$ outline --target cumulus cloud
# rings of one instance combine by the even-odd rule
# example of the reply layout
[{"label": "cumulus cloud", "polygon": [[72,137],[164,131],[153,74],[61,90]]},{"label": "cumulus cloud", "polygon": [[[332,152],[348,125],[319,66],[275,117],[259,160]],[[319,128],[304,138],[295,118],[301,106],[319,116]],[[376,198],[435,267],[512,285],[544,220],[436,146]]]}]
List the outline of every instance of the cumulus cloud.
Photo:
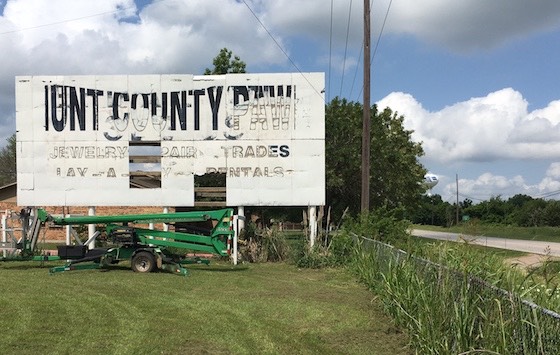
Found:
[{"label": "cumulus cloud", "polygon": [[[530,191],[531,187],[527,186],[521,176],[515,176],[512,178],[508,178],[504,176],[496,175],[489,173],[484,173],[477,178],[472,180],[466,179],[459,179],[458,183],[459,187],[459,193],[460,197],[472,199],[475,203],[479,200],[487,199],[492,196],[496,197],[499,196],[506,198],[513,196],[513,194],[520,193],[526,193]],[[444,193],[449,196],[452,196],[456,194],[457,187],[456,182],[452,184],[447,184],[444,189]]]},{"label": "cumulus cloud", "polygon": [[[408,35],[460,52],[468,52],[495,47],[519,38],[523,38],[538,32],[555,29],[560,26],[560,2],[553,0],[540,0],[537,5],[523,0],[464,0],[460,1],[434,0],[417,1],[413,0],[403,0],[397,1],[382,0],[372,2],[372,29],[374,40],[378,35],[384,22],[384,34]],[[350,11],[351,23],[349,37],[351,45],[362,45],[363,2],[357,1],[337,1],[332,4],[332,11],[334,18],[331,29],[331,5],[322,0],[308,0],[298,2],[297,7],[292,0],[277,0],[268,2],[254,1],[266,22],[275,28],[282,28],[287,35],[305,35],[315,39],[320,38],[323,43],[330,43],[325,40],[331,38],[334,44],[343,45],[346,39],[348,15]]]},{"label": "cumulus cloud", "polygon": [[489,94],[487,96],[474,98],[448,106],[437,112],[426,111],[411,95],[399,92],[390,94],[377,103],[380,108],[388,107],[405,116],[405,128],[414,130],[413,139],[422,143],[427,157],[431,160],[443,163],[456,162],[491,161],[503,159],[560,159],[560,105],[556,101],[549,104],[546,108],[528,112],[528,104],[520,93],[510,88],[506,88]]},{"label": "cumulus cloud", "polygon": [[553,0],[547,0],[539,1],[538,5],[522,0],[469,0],[457,1],[435,0],[422,1],[406,0],[393,2],[390,13],[391,19],[387,30],[397,33],[409,34],[462,52],[494,47],[517,38],[525,37],[539,31],[555,29],[560,25],[560,2]]},{"label": "cumulus cloud", "polygon": [[[12,115],[13,105],[14,75],[39,74],[201,73],[221,47],[229,47],[250,66],[288,65],[288,59],[253,16],[248,6],[266,26],[280,46],[290,55],[290,45],[294,38],[306,37],[326,47],[332,42],[335,71],[355,67],[357,59],[352,57],[362,44],[362,3],[348,0],[333,2],[331,30],[331,6],[322,0],[308,0],[297,2],[282,0],[270,1],[248,0],[247,4],[234,0],[175,0],[155,1],[139,9],[134,0],[73,1],[67,0],[7,0],[0,18],[0,44],[6,54],[0,60],[0,112],[2,120]],[[538,6],[528,6],[524,0],[498,0],[490,2],[482,0],[449,1],[431,0],[422,2],[407,0],[393,2],[389,8],[389,0],[375,1],[372,9],[374,38],[376,38],[388,9],[385,33],[407,34],[451,48],[495,45],[522,35],[557,26],[560,22],[560,2],[553,0],[541,0]],[[345,50],[348,37],[349,53],[343,65],[337,64]],[[316,63],[321,63],[323,53],[312,59]],[[347,21],[350,14],[350,26],[347,38]]]},{"label": "cumulus cloud", "polygon": [[[196,0],[183,1],[177,0],[156,1],[142,8],[138,8],[133,0],[71,1],[67,0],[8,0],[0,17],[0,45],[3,51],[0,62],[0,145],[15,131],[14,116],[15,75],[78,75],[129,74],[202,73],[205,67],[210,67],[214,58],[221,48],[226,47],[242,58],[249,66],[264,63],[268,65],[287,62],[286,58],[255,19],[244,4],[234,0],[218,0],[214,1]],[[283,37],[275,33],[275,40],[282,45]]]},{"label": "cumulus cloud", "polygon": [[[244,3],[237,0],[171,0],[155,1],[139,8],[133,0],[72,1],[68,0],[9,0],[0,4],[0,47],[4,50],[0,60],[0,145],[15,131],[14,75],[124,74],[201,73],[222,47],[229,47],[250,66],[268,68],[289,65],[288,60],[257,21]],[[498,159],[518,159],[541,158],[560,160],[560,144],[556,142],[560,129],[560,101],[553,101],[548,106],[529,112],[527,102],[519,92],[509,87],[487,95],[453,104],[437,112],[429,112],[412,95],[395,92],[380,101],[379,106],[388,106],[406,116],[405,125],[415,131],[413,138],[423,142],[427,157],[443,163],[467,161],[492,161]],[[558,28],[560,21],[560,3],[556,0],[542,0],[537,7],[524,0],[470,0],[458,1],[428,0],[424,1],[402,0],[392,2],[383,33],[412,36],[457,51],[470,51],[482,48],[490,48],[537,32]],[[309,62],[325,63],[332,32],[333,53],[327,58],[335,70],[355,68],[357,61],[351,57],[343,59],[350,0],[333,2],[333,27],[331,32],[331,5],[323,0],[287,1],[246,0],[248,4],[282,47],[290,54],[290,47],[295,40],[302,37],[321,44],[324,50]],[[362,44],[362,10],[360,1],[354,1],[350,14],[349,51],[355,54]],[[490,185],[521,188],[526,185],[520,177],[507,178],[491,175],[471,183],[478,189]],[[372,14],[373,36],[376,40],[391,0],[380,0],[373,3]],[[559,167],[551,165],[550,170],[535,191],[545,190],[553,187]]]},{"label": "cumulus cloud", "polygon": [[555,162],[550,165],[546,172],[546,176],[551,178],[560,179],[560,164],[559,162]]},{"label": "cumulus cloud", "polygon": [[[220,48],[226,46],[244,58],[247,62],[278,61],[278,48],[268,40],[268,35],[258,28],[258,24],[243,4],[232,0],[210,1],[196,0],[184,1],[174,0],[158,1],[138,10],[133,0],[112,0],[79,2],[64,0],[48,2],[37,0],[12,0],[7,3],[1,20],[11,30],[3,36],[16,39],[12,45],[29,55],[41,59],[31,62],[29,68],[45,62],[50,68],[61,69],[74,58],[79,58],[82,65],[74,70],[91,71],[89,65],[94,59],[105,62],[105,72],[111,73],[124,72],[159,72],[164,71],[199,72],[209,64]],[[40,51],[44,47],[51,49],[52,54],[46,50]]]},{"label": "cumulus cloud", "polygon": [[483,200],[487,200],[492,197],[499,197],[506,199],[518,194],[522,194],[538,198],[559,198],[560,190],[560,162],[553,162],[549,166],[543,178],[535,184],[530,184],[520,175],[509,177],[488,172],[484,173],[473,179],[466,179],[462,178],[457,181],[450,182],[451,179],[443,176],[439,179],[445,181],[442,187],[441,192],[442,198],[449,202],[455,202],[458,187],[460,201],[467,198],[472,200],[476,203]]},{"label": "cumulus cloud", "polygon": [[558,193],[560,190],[560,162],[553,162],[548,168],[546,172],[545,176],[534,188],[540,196],[544,195],[555,194],[558,199]]}]

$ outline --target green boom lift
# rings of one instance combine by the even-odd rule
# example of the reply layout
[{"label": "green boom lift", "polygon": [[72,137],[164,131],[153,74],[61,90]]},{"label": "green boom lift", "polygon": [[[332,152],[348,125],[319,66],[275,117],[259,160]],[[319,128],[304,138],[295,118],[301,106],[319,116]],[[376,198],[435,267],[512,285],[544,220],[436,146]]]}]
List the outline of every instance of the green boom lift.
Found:
[{"label": "green boom lift", "polygon": [[[73,270],[101,268],[126,260],[130,260],[132,269],[136,272],[150,272],[156,269],[161,269],[187,276],[187,271],[182,265],[197,263],[208,264],[208,260],[196,257],[187,258],[180,254],[171,252],[170,249],[184,249],[228,257],[234,233],[233,226],[233,209],[169,213],[66,217],[54,217],[41,208],[33,210],[21,210],[20,217],[25,228],[21,238],[15,244],[16,253],[10,260],[67,260],[66,265],[50,268],[51,273]],[[58,245],[58,256],[36,255],[36,248],[41,228],[47,224],[62,226],[69,225],[100,225],[105,232],[98,231],[82,245]],[[174,227],[173,231],[145,228],[141,226],[151,223],[164,223]],[[103,239],[107,246],[98,248],[88,249],[86,244],[93,243],[95,239]],[[3,243],[2,248],[7,249],[7,243]],[[0,258],[1,261],[9,258]],[[201,228],[200,223],[204,224]]]}]

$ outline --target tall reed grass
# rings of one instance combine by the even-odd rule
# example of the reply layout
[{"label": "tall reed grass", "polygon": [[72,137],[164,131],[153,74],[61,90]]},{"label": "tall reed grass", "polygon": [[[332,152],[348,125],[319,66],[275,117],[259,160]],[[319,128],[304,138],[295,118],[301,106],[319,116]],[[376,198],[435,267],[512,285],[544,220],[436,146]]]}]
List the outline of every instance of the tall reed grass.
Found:
[{"label": "tall reed grass", "polygon": [[523,300],[513,290],[520,289],[528,278],[516,270],[505,266],[501,260],[475,253],[466,247],[444,245],[430,250],[415,250],[420,254],[429,255],[435,262],[407,253],[392,246],[373,239],[358,238],[351,267],[361,280],[371,288],[383,302],[386,311],[391,314],[398,326],[408,330],[414,348],[420,354],[560,354],[560,315]]}]

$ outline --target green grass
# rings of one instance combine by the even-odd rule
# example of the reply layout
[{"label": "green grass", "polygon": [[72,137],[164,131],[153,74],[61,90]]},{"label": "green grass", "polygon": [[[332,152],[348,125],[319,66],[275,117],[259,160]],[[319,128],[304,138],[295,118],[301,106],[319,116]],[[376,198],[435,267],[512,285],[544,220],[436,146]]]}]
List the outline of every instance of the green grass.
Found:
[{"label": "green grass", "polygon": [[560,228],[554,227],[518,227],[510,226],[488,225],[482,225],[470,226],[466,225],[454,226],[448,228],[435,226],[421,225],[413,225],[412,228],[417,229],[435,231],[467,234],[468,235],[477,235],[482,236],[526,240],[553,242],[560,242]]},{"label": "green grass", "polygon": [[[353,268],[359,278],[374,290],[398,325],[408,329],[414,349],[418,354],[522,354],[558,354],[560,349],[557,340],[560,329],[560,323],[528,307],[522,307],[517,299],[506,296],[466,275],[479,277],[496,287],[522,293],[525,299],[528,295],[536,303],[553,310],[559,296],[556,288],[532,283],[516,270],[505,266],[502,258],[492,255],[484,255],[470,246],[447,243],[423,244],[421,256],[439,264],[423,262],[408,255],[398,254],[391,246],[365,241],[361,249],[356,250]],[[554,265],[549,272],[557,272]]]},{"label": "green grass", "polygon": [[[519,251],[511,250],[489,247],[483,245],[479,245],[470,243],[469,246],[471,249],[476,250],[480,252],[482,256],[496,256],[505,259],[514,258],[523,256],[528,255],[528,253]],[[409,240],[410,245],[399,245],[399,247],[409,250],[413,250],[416,248],[429,245],[437,246],[440,245],[452,245],[456,242],[426,238],[414,237]]]},{"label": "green grass", "polygon": [[68,272],[49,276],[47,267],[34,262],[0,262],[0,352],[4,354],[185,354],[289,354],[406,354],[411,352],[406,346],[408,338],[395,327],[373,295],[347,272],[341,269],[299,269],[284,263],[254,264],[235,268],[227,264],[189,266],[190,276],[184,277],[160,272],[148,274],[134,273],[124,265],[105,271],[96,270]]}]

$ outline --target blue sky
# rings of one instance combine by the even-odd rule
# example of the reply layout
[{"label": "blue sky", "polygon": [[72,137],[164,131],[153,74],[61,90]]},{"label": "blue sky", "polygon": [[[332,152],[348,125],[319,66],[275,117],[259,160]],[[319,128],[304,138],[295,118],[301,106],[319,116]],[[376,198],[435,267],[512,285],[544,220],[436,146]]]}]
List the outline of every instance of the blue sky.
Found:
[{"label": "blue sky", "polygon": [[[455,175],[459,176],[460,199],[468,197],[478,200],[500,195],[506,198],[518,193],[559,198],[560,185],[560,1],[542,0],[533,3],[525,0],[475,0],[451,1],[375,0],[372,6],[372,48],[377,45],[372,67],[372,101],[405,115],[405,126],[415,131],[413,138],[422,142],[426,153],[421,162],[441,179],[434,191],[453,203],[455,196]],[[0,44],[3,54],[0,59],[0,137],[2,141],[15,131],[14,76],[25,75],[202,73],[222,47],[227,47],[246,61],[248,72],[326,72],[326,98],[341,96],[361,102],[362,70],[362,0],[274,0],[168,0],[146,1],[120,0],[73,1],[69,0],[0,0]]]}]

